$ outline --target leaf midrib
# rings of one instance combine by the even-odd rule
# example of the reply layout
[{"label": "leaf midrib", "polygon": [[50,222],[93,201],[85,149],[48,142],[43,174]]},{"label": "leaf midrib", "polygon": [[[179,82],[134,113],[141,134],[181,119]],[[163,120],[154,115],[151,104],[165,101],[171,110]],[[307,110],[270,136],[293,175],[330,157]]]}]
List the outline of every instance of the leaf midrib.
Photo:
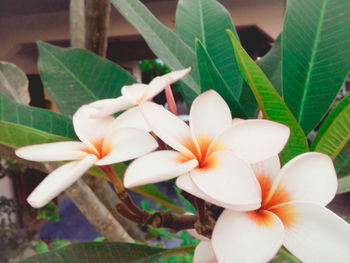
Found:
[{"label": "leaf midrib", "polygon": [[303,93],[301,98],[301,102],[298,114],[298,123],[301,123],[305,106],[305,102],[307,98],[307,95],[309,91],[311,76],[313,71],[314,65],[314,61],[316,57],[316,51],[320,41],[320,37],[322,26],[324,21],[324,17],[326,12],[327,1],[323,1],[322,5],[321,12],[318,22],[314,41],[311,56],[311,60],[309,64],[308,69],[307,75],[305,80],[304,85]]},{"label": "leaf midrib", "polygon": [[100,99],[83,83],[78,77],[77,79],[76,75],[63,63],[51,52],[43,45],[40,45],[42,49],[44,49],[57,63],[58,64],[74,79],[79,85],[83,87],[86,92],[94,99],[96,100]]}]

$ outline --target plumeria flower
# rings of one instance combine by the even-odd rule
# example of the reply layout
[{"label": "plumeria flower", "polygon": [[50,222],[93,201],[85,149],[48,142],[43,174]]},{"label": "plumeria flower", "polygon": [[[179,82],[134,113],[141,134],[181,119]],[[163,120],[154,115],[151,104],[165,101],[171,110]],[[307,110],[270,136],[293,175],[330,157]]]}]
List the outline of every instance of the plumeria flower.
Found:
[{"label": "plumeria flower", "polygon": [[182,189],[211,203],[228,208],[243,210],[251,210],[259,207],[261,199],[260,192],[260,187],[249,164],[257,162],[278,154],[283,148],[289,137],[289,129],[285,126],[268,120],[250,120],[240,121],[232,124],[232,117],[228,106],[218,93],[212,90],[202,94],[195,99],[191,107],[189,126],[179,118],[160,106],[151,102],[143,102],[140,106],[142,112],[153,131],[157,136],[174,149],[154,152],[138,159],[129,166],[125,174],[124,183],[126,187],[130,187],[162,181],[177,177],[176,184]]},{"label": "plumeria flower", "polygon": [[[100,110],[95,117],[104,117],[113,114],[117,112],[123,111],[138,105],[144,101],[150,100],[162,91],[168,86],[186,76],[191,69],[190,67],[185,69],[174,71],[159,77],[154,78],[148,85],[139,83],[125,86],[121,89],[122,96],[112,99],[106,99],[97,101],[90,104],[94,107],[99,108]],[[136,108],[129,115],[129,119],[131,115],[138,115],[139,113],[137,108]]]},{"label": "plumeria flower", "polygon": [[60,193],[71,185],[85,173],[92,165],[102,166],[133,159],[143,155],[155,149],[158,145],[154,138],[149,134],[139,129],[133,128],[122,128],[125,124],[125,120],[114,119],[112,116],[103,117],[98,119],[90,117],[98,112],[95,108],[85,105],[78,109],[73,118],[73,124],[76,133],[81,142],[75,141],[70,141],[42,144],[23,147],[16,150],[16,155],[24,159],[43,162],[52,161],[60,161],[75,160],[63,165],[49,174],[30,195],[27,200],[31,206],[38,208],[45,205]]},{"label": "plumeria flower", "polygon": [[211,241],[216,257],[220,263],[233,262],[245,262],[254,263],[267,262],[275,255],[282,244],[293,254],[303,262],[318,263],[326,263],[330,262],[345,263],[350,262],[350,225],[325,207],[335,196],[337,187],[337,177],[331,159],[322,153],[309,152],[298,156],[291,160],[281,169],[278,157],[253,165],[256,176],[260,184],[262,201],[261,207],[255,211],[241,212],[226,209],[219,217],[214,228]]}]

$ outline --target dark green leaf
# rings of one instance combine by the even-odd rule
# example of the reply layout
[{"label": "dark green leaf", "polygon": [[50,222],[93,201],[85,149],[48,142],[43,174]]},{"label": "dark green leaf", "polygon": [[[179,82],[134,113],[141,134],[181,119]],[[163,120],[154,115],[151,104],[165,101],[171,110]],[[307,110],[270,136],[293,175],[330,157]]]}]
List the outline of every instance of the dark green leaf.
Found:
[{"label": "dark green leaf", "polygon": [[297,155],[308,151],[308,145],[306,137],[301,128],[296,121],[294,117],[277,92],[268,79],[262,71],[246,52],[232,32],[228,31],[229,35],[231,38],[239,67],[244,79],[250,86],[256,98],[265,118],[284,124],[290,128],[291,134],[288,142],[281,154],[281,160],[285,163]]},{"label": "dark green leaf", "polygon": [[267,54],[259,60],[257,62],[258,65],[268,78],[280,95],[282,95],[282,81],[281,70],[282,72],[281,66],[282,62],[281,57],[281,34],[280,34],[274,43],[274,44]]},{"label": "dark green leaf", "polygon": [[236,98],[240,97],[242,86],[242,78],[239,72],[235,58],[231,42],[225,31],[227,29],[229,29],[237,35],[231,19],[230,13],[218,2],[215,0],[179,0],[176,11],[175,31],[189,47],[195,50],[195,39],[198,38],[206,49],[218,71]]},{"label": "dark green leaf", "polygon": [[87,242],[85,243],[78,243],[66,246],[62,248],[54,250],[31,257],[19,262],[24,263],[100,263],[155,263],[167,250],[160,248],[155,248],[143,245],[113,242]]},{"label": "dark green leaf", "polygon": [[339,91],[350,68],[350,48],[349,43],[350,21],[350,13],[349,0],[310,0],[306,1],[294,0],[289,0],[287,3],[287,10],[283,29],[282,40],[282,48],[283,92],[283,96],[287,105],[291,110],[306,134],[307,134],[317,125],[328,110]]},{"label": "dark green leaf", "polygon": [[39,52],[39,67],[40,75],[46,90],[61,112],[66,115],[71,116],[83,104],[89,103],[98,99],[113,98],[121,95],[120,90],[122,86],[136,83],[132,76],[123,69],[117,65],[108,60],[81,49],[73,48],[61,48],[42,42],[38,42]]},{"label": "dark green leaf", "polygon": [[126,19],[138,30],[154,53],[170,67],[174,70],[185,68],[191,66],[192,68],[191,72],[180,83],[181,92],[187,104],[190,105],[194,98],[200,94],[200,89],[198,75],[198,71],[196,63],[195,53],[184,43],[180,37],[162,24],[157,19],[139,0],[110,0],[111,2]]},{"label": "dark green leaf", "polygon": [[350,136],[350,94],[348,94],[329,114],[319,130],[311,146],[311,150],[324,153],[330,156],[334,160],[338,154],[344,147],[348,143]]},{"label": "dark green leaf", "polygon": [[204,47],[198,39],[196,42],[196,49],[198,64],[200,75],[200,79],[202,91],[213,89],[217,91],[224,99],[228,104],[232,113],[233,117],[247,118],[247,114],[246,114],[233,93],[232,89],[230,89],[225,82],[215,66],[211,58]]}]

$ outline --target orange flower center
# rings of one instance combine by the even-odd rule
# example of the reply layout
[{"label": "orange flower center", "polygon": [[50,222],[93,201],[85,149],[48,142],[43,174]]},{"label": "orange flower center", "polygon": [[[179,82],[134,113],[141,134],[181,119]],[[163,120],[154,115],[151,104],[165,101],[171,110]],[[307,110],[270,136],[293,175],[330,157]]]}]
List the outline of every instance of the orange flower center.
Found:
[{"label": "orange flower center", "polygon": [[98,159],[101,159],[107,155],[112,151],[113,147],[113,145],[104,141],[104,138],[99,138],[101,139],[93,140],[92,143],[94,147],[95,148],[90,147],[82,148],[81,150],[86,153],[90,154],[94,154]]},{"label": "orange flower center", "polygon": [[269,213],[267,211],[271,212],[279,217],[283,224],[287,228],[296,221],[296,211],[292,205],[280,205],[292,200],[289,193],[283,186],[279,185],[277,187],[273,193],[271,193],[272,185],[271,178],[265,175],[257,175],[257,178],[260,184],[262,197],[262,201],[261,206],[258,210],[252,211],[247,212],[247,215],[252,219],[259,225],[268,227],[273,225],[274,220],[273,216]]},{"label": "orange flower center", "polygon": [[197,136],[197,140],[199,147],[197,147],[192,139],[186,139],[182,141],[182,145],[186,147],[192,154],[184,154],[177,160],[181,163],[186,162],[195,158],[198,162],[198,165],[196,169],[206,170],[216,168],[219,162],[219,157],[211,155],[213,152],[224,149],[224,147],[218,143],[215,143],[212,145],[213,138],[210,138],[202,136]]}]

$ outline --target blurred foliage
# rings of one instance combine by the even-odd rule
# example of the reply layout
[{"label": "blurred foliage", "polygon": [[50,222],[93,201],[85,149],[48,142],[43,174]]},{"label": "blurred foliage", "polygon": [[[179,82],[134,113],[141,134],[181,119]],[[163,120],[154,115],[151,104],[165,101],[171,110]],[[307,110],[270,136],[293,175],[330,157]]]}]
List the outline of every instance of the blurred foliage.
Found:
[{"label": "blurred foliage", "polygon": [[56,204],[51,201],[52,202],[50,202],[42,208],[38,210],[37,219],[51,220],[56,222],[60,220],[60,216],[58,212],[58,208]]}]

